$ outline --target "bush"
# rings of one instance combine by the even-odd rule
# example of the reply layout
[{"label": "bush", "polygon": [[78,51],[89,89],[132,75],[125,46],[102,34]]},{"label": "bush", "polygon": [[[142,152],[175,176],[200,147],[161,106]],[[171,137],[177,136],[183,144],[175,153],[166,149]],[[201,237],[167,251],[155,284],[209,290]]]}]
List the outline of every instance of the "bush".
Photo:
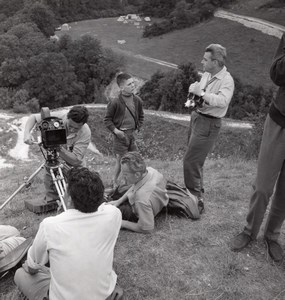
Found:
[{"label": "bush", "polygon": [[164,110],[174,112],[187,112],[184,107],[185,102],[187,97],[189,85],[199,79],[199,77],[195,67],[192,63],[187,63],[189,64],[179,65],[178,70],[174,70],[166,73],[157,72],[152,76],[150,80],[145,83],[140,90],[140,95],[144,102],[144,107],[146,108],[158,110]]},{"label": "bush", "polygon": [[7,88],[1,88],[0,86],[0,105],[2,109],[11,109],[13,106],[13,96],[14,92],[11,90]]},{"label": "bush", "polygon": [[253,120],[260,114],[265,114],[268,112],[269,106],[273,97],[274,97],[272,89],[265,90],[262,86],[254,87],[250,85],[243,84],[238,78],[234,77],[235,85],[235,89],[234,94],[232,99],[226,116],[230,118],[244,120]]}]

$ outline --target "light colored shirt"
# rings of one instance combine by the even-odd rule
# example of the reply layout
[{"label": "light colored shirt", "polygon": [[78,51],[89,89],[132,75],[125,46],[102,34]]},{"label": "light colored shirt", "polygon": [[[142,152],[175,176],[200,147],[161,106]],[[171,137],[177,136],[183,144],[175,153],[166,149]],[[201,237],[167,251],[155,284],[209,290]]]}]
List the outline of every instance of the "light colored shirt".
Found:
[{"label": "light colored shirt", "polygon": [[154,169],[148,166],[147,171],[147,175],[140,181],[132,186],[129,190],[127,195],[129,200],[130,205],[132,206],[133,212],[137,215],[138,219],[138,223],[142,230],[150,230],[154,229],[154,217],[161,211],[163,207],[167,206],[168,202],[168,197],[166,189],[166,181],[161,173]]},{"label": "light colored shirt", "polygon": [[83,213],[74,209],[70,209],[56,216],[45,218],[40,225],[39,229],[32,246],[28,251],[27,262],[29,267],[40,270],[49,260],[51,278],[49,296],[51,300],[57,300],[61,299],[76,300],[80,299],[89,300],[105,300],[113,291],[115,287],[117,276],[113,270],[113,258],[115,245],[121,225],[122,216],[118,208],[103,202],[95,213]]},{"label": "light colored shirt", "polygon": [[[91,131],[89,127],[86,123],[82,126],[78,132],[74,133],[69,133],[66,125],[67,119],[67,114],[65,113],[57,112],[53,112],[52,111],[51,116],[57,117],[62,119],[65,125],[67,137],[66,136],[67,142],[63,147],[73,153],[78,161],[81,161],[81,166],[85,166],[86,164],[84,157],[87,151],[88,146],[91,140]],[[36,113],[36,117],[37,123],[41,123],[41,115]]]},{"label": "light colored shirt", "polygon": [[[205,94],[203,98],[208,104],[205,103],[203,107],[198,109],[201,113],[221,118],[224,117],[228,109],[229,104],[232,98],[234,90],[234,81],[232,77],[225,66],[224,66],[221,71],[214,75],[211,81],[211,74],[205,71],[202,76],[200,81],[200,85],[201,89],[205,89]],[[210,83],[207,85],[208,81]]]}]

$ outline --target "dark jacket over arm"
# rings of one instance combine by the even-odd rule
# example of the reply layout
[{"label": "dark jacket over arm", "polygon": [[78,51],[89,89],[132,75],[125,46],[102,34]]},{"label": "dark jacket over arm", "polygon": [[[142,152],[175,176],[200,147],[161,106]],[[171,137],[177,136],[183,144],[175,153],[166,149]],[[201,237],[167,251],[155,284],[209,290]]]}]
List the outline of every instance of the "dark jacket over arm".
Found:
[{"label": "dark jacket over arm", "polygon": [[276,52],[270,71],[270,76],[272,80],[279,88],[276,97],[273,102],[274,102],[275,107],[285,116],[285,34],[283,34]]}]

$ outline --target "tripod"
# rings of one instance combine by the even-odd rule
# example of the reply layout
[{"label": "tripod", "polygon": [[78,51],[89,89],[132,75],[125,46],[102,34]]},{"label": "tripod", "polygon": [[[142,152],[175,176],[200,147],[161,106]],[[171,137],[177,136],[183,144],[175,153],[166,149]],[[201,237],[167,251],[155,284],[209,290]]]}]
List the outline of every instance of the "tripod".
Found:
[{"label": "tripod", "polygon": [[58,161],[58,155],[56,149],[47,149],[47,157],[45,157],[46,161],[40,165],[40,166],[26,181],[0,206],[0,210],[4,208],[24,187],[28,188],[31,184],[33,179],[42,169],[46,167],[49,171],[51,175],[54,184],[57,192],[60,199],[60,204],[58,203],[59,207],[57,208],[60,209],[61,205],[66,212],[66,205],[64,201],[64,195],[66,191],[66,184],[64,176],[62,170],[63,165]]}]

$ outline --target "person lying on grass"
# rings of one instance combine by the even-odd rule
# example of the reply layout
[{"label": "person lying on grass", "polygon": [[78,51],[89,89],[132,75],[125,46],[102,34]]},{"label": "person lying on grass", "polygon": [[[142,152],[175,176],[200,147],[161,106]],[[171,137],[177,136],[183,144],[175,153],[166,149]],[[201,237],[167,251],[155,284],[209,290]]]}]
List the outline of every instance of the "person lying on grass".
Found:
[{"label": "person lying on grass", "polygon": [[123,196],[117,200],[108,202],[116,206],[121,210],[123,219],[121,227],[133,231],[143,233],[150,233],[154,228],[154,218],[168,203],[168,197],[166,189],[166,181],[162,174],[156,170],[150,167],[146,167],[144,160],[138,152],[129,152],[121,158],[121,175],[126,182],[126,184],[131,186]]}]

